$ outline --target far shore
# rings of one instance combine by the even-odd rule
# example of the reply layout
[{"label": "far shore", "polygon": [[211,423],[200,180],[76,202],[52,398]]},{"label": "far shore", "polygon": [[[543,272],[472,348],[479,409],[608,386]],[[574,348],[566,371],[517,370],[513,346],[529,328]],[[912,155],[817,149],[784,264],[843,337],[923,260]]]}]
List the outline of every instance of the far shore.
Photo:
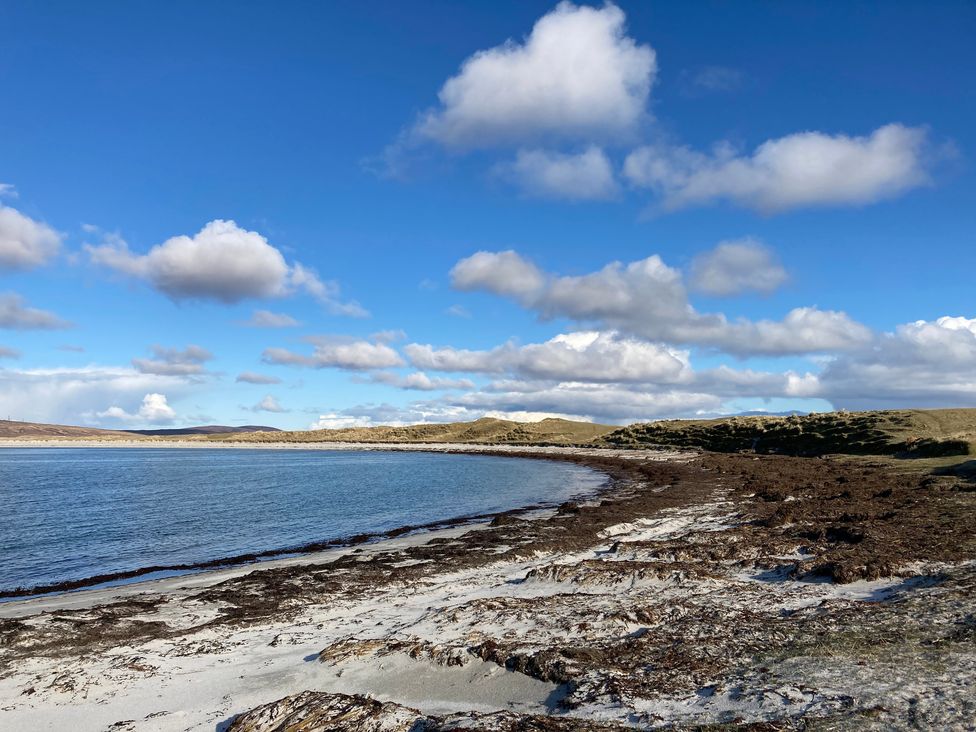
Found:
[{"label": "far shore", "polygon": [[620,449],[561,446],[546,446],[434,442],[428,443],[386,442],[247,442],[241,441],[155,440],[27,439],[0,440],[0,448],[180,448],[203,449],[278,449],[339,451],[343,450],[406,451],[477,453],[492,453],[568,455],[614,456],[620,453]]}]

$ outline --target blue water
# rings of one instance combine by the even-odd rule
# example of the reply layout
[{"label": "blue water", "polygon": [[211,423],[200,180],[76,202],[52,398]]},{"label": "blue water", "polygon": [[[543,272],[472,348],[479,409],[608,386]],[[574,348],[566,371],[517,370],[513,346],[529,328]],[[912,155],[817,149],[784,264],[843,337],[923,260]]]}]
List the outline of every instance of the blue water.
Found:
[{"label": "blue water", "polygon": [[596,489],[604,481],[601,474],[567,463],[487,456],[396,452],[232,449],[17,448],[0,450],[0,591],[45,585],[144,568],[203,562],[248,553],[280,549],[469,515],[495,512],[537,503],[557,503]]}]

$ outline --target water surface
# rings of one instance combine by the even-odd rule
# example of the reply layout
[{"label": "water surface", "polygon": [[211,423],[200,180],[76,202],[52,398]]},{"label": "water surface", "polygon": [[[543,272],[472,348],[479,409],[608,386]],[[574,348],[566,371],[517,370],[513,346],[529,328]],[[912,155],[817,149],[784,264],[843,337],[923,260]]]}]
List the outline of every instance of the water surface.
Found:
[{"label": "water surface", "polygon": [[397,452],[231,449],[112,448],[0,448],[0,591],[48,585],[148,567],[197,563],[249,553],[287,548],[469,515],[497,512],[535,503],[557,503],[596,489],[604,479],[599,473],[568,463],[489,456]]}]

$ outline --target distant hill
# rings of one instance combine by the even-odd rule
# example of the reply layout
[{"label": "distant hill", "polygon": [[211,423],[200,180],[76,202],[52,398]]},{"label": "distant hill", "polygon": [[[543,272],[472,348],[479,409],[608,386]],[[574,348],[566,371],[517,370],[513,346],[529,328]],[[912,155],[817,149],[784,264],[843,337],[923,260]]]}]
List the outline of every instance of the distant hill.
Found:
[{"label": "distant hill", "polygon": [[123,439],[130,440],[153,436],[176,436],[209,435],[220,433],[238,434],[253,432],[275,432],[277,428],[254,425],[236,427],[217,425],[209,425],[196,427],[150,430],[110,430],[97,428],[14,421],[10,420],[0,420],[0,439],[93,439],[116,440]]},{"label": "distant hill", "polygon": [[134,435],[127,432],[95,428],[24,422],[9,420],[0,420],[0,439],[34,439],[57,438],[98,439],[134,439]]},{"label": "distant hill", "polygon": [[385,443],[409,442],[424,443],[449,442],[458,443],[562,445],[586,444],[614,430],[613,426],[559,419],[547,419],[537,422],[526,423],[490,418],[483,418],[472,422],[429,424],[396,427],[388,426],[265,433],[257,432],[245,435],[214,435],[209,439],[254,442],[352,442]]},{"label": "distant hill", "polygon": [[899,455],[909,457],[931,457],[976,454],[976,409],[947,409],[943,410],[902,410],[859,412],[839,412],[784,416],[740,416],[709,420],[670,420],[632,425],[616,429],[596,440],[606,446],[630,448],[651,445],[700,448],[722,452],[746,451],[771,452],[793,455],[818,455],[834,453],[873,455]]},{"label": "distant hill", "polygon": [[204,425],[206,426],[149,430],[125,430],[126,433],[148,436],[206,435],[221,434],[236,434],[256,432],[280,432],[278,428],[254,425],[236,426],[238,427],[219,425]]}]

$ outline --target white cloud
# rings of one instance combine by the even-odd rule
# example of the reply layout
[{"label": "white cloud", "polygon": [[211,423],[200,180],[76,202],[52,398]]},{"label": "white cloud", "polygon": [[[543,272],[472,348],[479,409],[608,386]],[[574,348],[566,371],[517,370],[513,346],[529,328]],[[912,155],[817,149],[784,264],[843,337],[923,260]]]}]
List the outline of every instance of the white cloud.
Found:
[{"label": "white cloud", "polygon": [[610,382],[675,382],[684,378],[689,367],[687,353],[659,345],[621,336],[614,332],[577,332],[559,335],[543,343],[519,346],[509,343],[491,350],[475,351],[448,348],[434,349],[431,345],[409,344],[404,350],[414,367],[444,371],[482,373],[511,373],[523,378],[561,381]]},{"label": "white cloud", "polygon": [[0,346],[0,358],[10,359],[14,359],[18,358],[22,355],[18,350],[8,347],[4,346]]},{"label": "white cloud", "polygon": [[568,383],[551,385],[529,391],[474,392],[462,395],[449,403],[472,410],[515,412],[542,412],[561,415],[578,415],[590,420],[614,422],[644,420],[675,416],[693,416],[696,412],[718,410],[723,400],[715,395],[693,392],[681,389],[664,389],[660,390],[601,384],[576,384]]},{"label": "white cloud", "polygon": [[459,262],[452,271],[452,279],[457,289],[482,290],[511,297],[544,319],[566,318],[579,323],[594,325],[601,330],[614,330],[650,341],[710,347],[738,355],[778,355],[812,353],[852,348],[870,339],[870,331],[841,312],[825,311],[811,307],[797,308],[789,312],[782,321],[730,321],[722,314],[698,313],[691,304],[680,272],[669,267],[656,255],[628,264],[613,262],[597,272],[579,276],[557,276],[544,273],[512,250],[496,254],[481,252]]},{"label": "white cloud", "polygon": [[537,139],[542,136],[590,140],[631,135],[644,115],[656,68],[655,52],[625,35],[625,13],[613,4],[597,8],[562,2],[552,11],[538,20],[524,43],[509,41],[498,47],[476,53],[464,62],[459,73],[447,81],[439,92],[440,106],[424,115],[411,132],[414,137],[434,140],[448,147],[461,149]]},{"label": "white cloud", "polygon": [[306,366],[316,368],[336,368],[348,370],[367,370],[397,367],[404,365],[403,359],[395,350],[385,343],[378,341],[357,340],[338,337],[310,337],[303,339],[315,346],[312,355],[306,355],[280,348],[268,348],[263,353],[263,360],[268,363],[284,365]]},{"label": "white cloud", "polygon": [[573,200],[605,200],[614,197],[619,192],[610,161],[600,147],[592,146],[579,153],[564,153],[540,149],[518,151],[515,162],[499,165],[496,169],[500,175],[515,182],[527,196]]},{"label": "white cloud", "polygon": [[422,372],[415,372],[403,376],[389,372],[381,372],[372,375],[370,381],[403,389],[425,391],[471,389],[475,388],[475,384],[469,379],[432,378]]},{"label": "white cloud", "polygon": [[0,197],[5,197],[14,199],[18,198],[19,195],[14,185],[6,183],[0,183]]},{"label": "white cloud", "polygon": [[[976,319],[956,316],[906,324],[889,333],[874,335],[854,348],[819,360],[823,365],[821,372],[773,372],[731,368],[725,365],[694,372],[689,362],[681,370],[655,372],[634,350],[632,360],[620,354],[619,334],[568,333],[541,344],[520,347],[510,344],[479,352],[411,344],[404,349],[416,364],[429,363],[445,369],[497,373],[504,377],[478,390],[397,406],[386,404],[357,406],[324,415],[320,426],[362,426],[471,420],[483,416],[521,419],[552,415],[615,423],[739,412],[743,400],[801,407],[805,404],[820,408],[830,404],[843,408],[976,406]],[[559,345],[579,352],[584,368],[560,351]],[[786,323],[786,329],[803,329],[801,314],[798,323]],[[593,348],[606,338],[603,348]]]},{"label": "white cloud", "polygon": [[99,419],[127,422],[135,422],[153,425],[173,423],[176,419],[176,413],[168,403],[166,395],[158,393],[149,393],[144,396],[141,404],[137,412],[131,414],[118,406],[112,406],[105,410],[96,414]]},{"label": "white cloud", "polygon": [[242,229],[233,221],[213,220],[193,236],[175,236],[152,248],[144,255],[133,253],[125,241],[116,235],[107,235],[102,245],[84,245],[92,262],[147,282],[154,288],[175,300],[191,299],[214,300],[229,304],[248,299],[280,298],[303,290],[318,300],[332,313],[362,317],[366,312],[356,303],[339,303],[337,284],[321,281],[315,272],[298,263],[289,265],[282,254],[259,233]]},{"label": "white cloud", "polygon": [[768,214],[808,206],[869,204],[928,183],[927,134],[924,129],[889,123],[867,136],[828,135],[820,132],[802,132],[766,141],[749,156],[738,155],[728,144],[718,146],[711,156],[686,147],[646,146],[633,151],[626,160],[623,173],[635,185],[651,188],[661,196],[662,208],[672,210],[724,200]]},{"label": "white cloud", "polygon": [[462,407],[453,406],[439,402],[416,402],[404,407],[385,403],[360,405],[321,415],[317,421],[311,425],[309,429],[336,429],[379,426],[402,426],[406,425],[463,421],[475,418],[472,412]]},{"label": "white cloud", "polygon": [[106,405],[120,405],[133,413],[137,413],[146,393],[165,393],[171,398],[181,396],[194,388],[194,384],[180,377],[143,374],[130,367],[92,366],[77,368],[0,369],[0,399],[4,412],[19,420],[61,424],[101,424],[104,420],[96,415],[106,409]]},{"label": "white cloud", "polygon": [[287,413],[289,410],[283,407],[274,396],[269,394],[263,397],[257,404],[250,408],[254,412]]},{"label": "white cloud", "polygon": [[260,385],[279,384],[282,380],[279,378],[274,376],[261,374],[254,372],[246,371],[241,373],[236,377],[235,381],[241,383],[247,383]]},{"label": "white cloud", "polygon": [[44,264],[57,255],[62,243],[62,236],[57,232],[45,224],[34,220],[13,208],[0,204],[0,271],[32,269]]},{"label": "white cloud", "polygon": [[489,350],[477,350],[459,349],[450,347],[436,348],[428,344],[411,343],[406,345],[403,350],[412,365],[417,368],[437,371],[479,373],[503,373],[511,361],[515,346],[508,344]]},{"label": "white cloud", "polygon": [[316,421],[309,426],[311,430],[334,429],[344,429],[366,427],[374,426],[373,422],[367,417],[361,417],[345,415],[333,412],[321,415]]},{"label": "white cloud", "polygon": [[154,357],[150,359],[140,358],[132,358],[132,365],[140,372],[150,374],[173,376],[194,376],[206,373],[204,363],[213,359],[213,355],[204,348],[192,344],[182,350],[154,345],[150,347]]},{"label": "white cloud", "polygon": [[869,346],[853,353],[841,355],[827,363],[818,377],[821,395],[839,407],[854,409],[886,407],[949,407],[976,406],[976,318],[945,316],[932,321],[922,320],[899,326],[893,332],[884,334]]},{"label": "white cloud", "polygon": [[707,294],[717,296],[728,296],[750,291],[769,293],[775,290],[787,281],[788,274],[772,250],[756,239],[747,238],[739,240],[721,242],[712,250],[696,257],[692,262],[690,282],[693,288]]},{"label": "white cloud", "polygon": [[292,317],[286,314],[273,312],[268,310],[259,309],[255,310],[251,318],[243,323],[246,326],[258,328],[283,328],[296,327],[301,324]]},{"label": "white cloud", "polygon": [[528,297],[542,289],[545,283],[545,274],[533,264],[513,250],[498,252],[480,251],[460,261],[451,269],[450,276],[452,285],[455,289],[463,291],[486,290],[496,294],[521,298]]},{"label": "white cloud", "polygon": [[21,330],[49,330],[71,328],[72,324],[47,311],[33,308],[26,306],[24,299],[20,295],[13,293],[2,293],[0,297],[0,329]]}]

